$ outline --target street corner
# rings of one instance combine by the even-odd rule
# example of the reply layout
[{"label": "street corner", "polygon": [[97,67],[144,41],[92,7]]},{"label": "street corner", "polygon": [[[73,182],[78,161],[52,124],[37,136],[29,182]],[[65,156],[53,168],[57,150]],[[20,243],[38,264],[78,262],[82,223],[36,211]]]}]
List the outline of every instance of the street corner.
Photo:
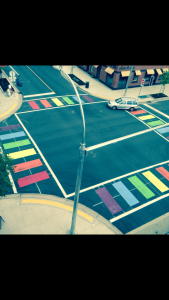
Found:
[{"label": "street corner", "polygon": [[0,122],[8,118],[19,110],[22,105],[23,99],[23,97],[21,93],[16,93],[15,91],[13,96],[9,97],[4,93],[5,94],[0,93],[0,104],[1,102],[0,111]]}]

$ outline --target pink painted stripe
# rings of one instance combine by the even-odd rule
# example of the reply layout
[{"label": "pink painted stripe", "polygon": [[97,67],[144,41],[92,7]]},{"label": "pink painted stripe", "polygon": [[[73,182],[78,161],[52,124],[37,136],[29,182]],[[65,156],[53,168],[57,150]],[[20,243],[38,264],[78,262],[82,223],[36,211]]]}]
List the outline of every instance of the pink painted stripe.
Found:
[{"label": "pink painted stripe", "polygon": [[81,96],[90,102],[94,102],[94,100],[93,100],[87,96]]},{"label": "pink painted stripe", "polygon": [[136,111],[130,112],[134,115],[140,114],[147,113],[146,111],[142,110],[138,110]]},{"label": "pink painted stripe", "polygon": [[23,187],[37,182],[50,178],[46,171],[42,171],[44,172],[41,172],[31,175],[21,178],[18,181],[19,187]]},{"label": "pink painted stripe", "polygon": [[34,109],[40,109],[40,108],[36,103],[35,101],[32,101],[28,102],[30,106]]},{"label": "pink painted stripe", "polygon": [[40,100],[40,101],[46,108],[51,107],[53,106],[46,100]]},{"label": "pink painted stripe", "polygon": [[166,169],[162,167],[159,167],[155,169],[161,174],[168,180],[169,180],[169,173]]},{"label": "pink painted stripe", "polygon": [[96,190],[95,191],[107,207],[112,214],[116,214],[118,212],[122,211],[122,209],[114,199],[105,187],[101,188],[100,188]]}]

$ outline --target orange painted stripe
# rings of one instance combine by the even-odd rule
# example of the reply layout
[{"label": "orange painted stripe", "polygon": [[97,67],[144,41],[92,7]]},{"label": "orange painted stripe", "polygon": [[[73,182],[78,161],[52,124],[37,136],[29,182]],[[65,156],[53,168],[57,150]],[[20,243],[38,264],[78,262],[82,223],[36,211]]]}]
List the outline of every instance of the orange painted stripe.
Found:
[{"label": "orange painted stripe", "polygon": [[169,180],[169,173],[165,168],[161,167],[155,169],[168,180]]},{"label": "orange painted stripe", "polygon": [[46,108],[51,107],[53,106],[46,100],[40,100],[40,101]]},{"label": "orange painted stripe", "polygon": [[14,173],[15,173],[27,170],[33,168],[40,166],[42,166],[43,165],[41,161],[39,160],[41,159],[37,159],[35,160],[34,160],[22,163],[15,165],[13,165],[17,168],[14,169]]}]

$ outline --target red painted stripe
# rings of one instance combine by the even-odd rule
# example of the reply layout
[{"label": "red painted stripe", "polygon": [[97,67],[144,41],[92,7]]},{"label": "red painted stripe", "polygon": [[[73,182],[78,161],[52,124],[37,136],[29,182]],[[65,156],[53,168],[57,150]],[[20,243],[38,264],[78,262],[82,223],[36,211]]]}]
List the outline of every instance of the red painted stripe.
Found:
[{"label": "red painted stripe", "polygon": [[30,106],[34,109],[40,109],[40,108],[36,103],[35,101],[32,101],[28,102]]},{"label": "red painted stripe", "polygon": [[139,114],[148,113],[146,111],[142,110],[139,110],[131,112],[133,115]]},{"label": "red painted stripe", "polygon": [[36,167],[41,166],[43,165],[41,161],[39,160],[41,159],[37,159],[35,160],[34,160],[22,163],[15,165],[13,166],[16,166],[14,173],[20,172],[26,170]]},{"label": "red painted stripe", "polygon": [[44,172],[41,172],[28,176],[21,178],[18,180],[19,187],[23,187],[37,182],[50,178],[46,171],[42,171]]},{"label": "red painted stripe", "polygon": [[40,101],[46,108],[51,107],[53,106],[46,100],[40,100]]},{"label": "red painted stripe", "polygon": [[169,172],[165,169],[166,168],[160,167],[155,169],[161,174],[168,180],[169,180]]}]

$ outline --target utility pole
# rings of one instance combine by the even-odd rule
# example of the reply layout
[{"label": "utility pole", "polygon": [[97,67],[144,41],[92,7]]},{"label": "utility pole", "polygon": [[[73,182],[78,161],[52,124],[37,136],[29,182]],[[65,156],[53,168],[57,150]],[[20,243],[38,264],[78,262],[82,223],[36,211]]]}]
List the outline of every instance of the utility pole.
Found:
[{"label": "utility pole", "polygon": [[129,83],[132,72],[132,71],[134,67],[133,65],[130,70],[130,72],[127,83],[124,95],[123,96],[127,95],[126,94]]}]

